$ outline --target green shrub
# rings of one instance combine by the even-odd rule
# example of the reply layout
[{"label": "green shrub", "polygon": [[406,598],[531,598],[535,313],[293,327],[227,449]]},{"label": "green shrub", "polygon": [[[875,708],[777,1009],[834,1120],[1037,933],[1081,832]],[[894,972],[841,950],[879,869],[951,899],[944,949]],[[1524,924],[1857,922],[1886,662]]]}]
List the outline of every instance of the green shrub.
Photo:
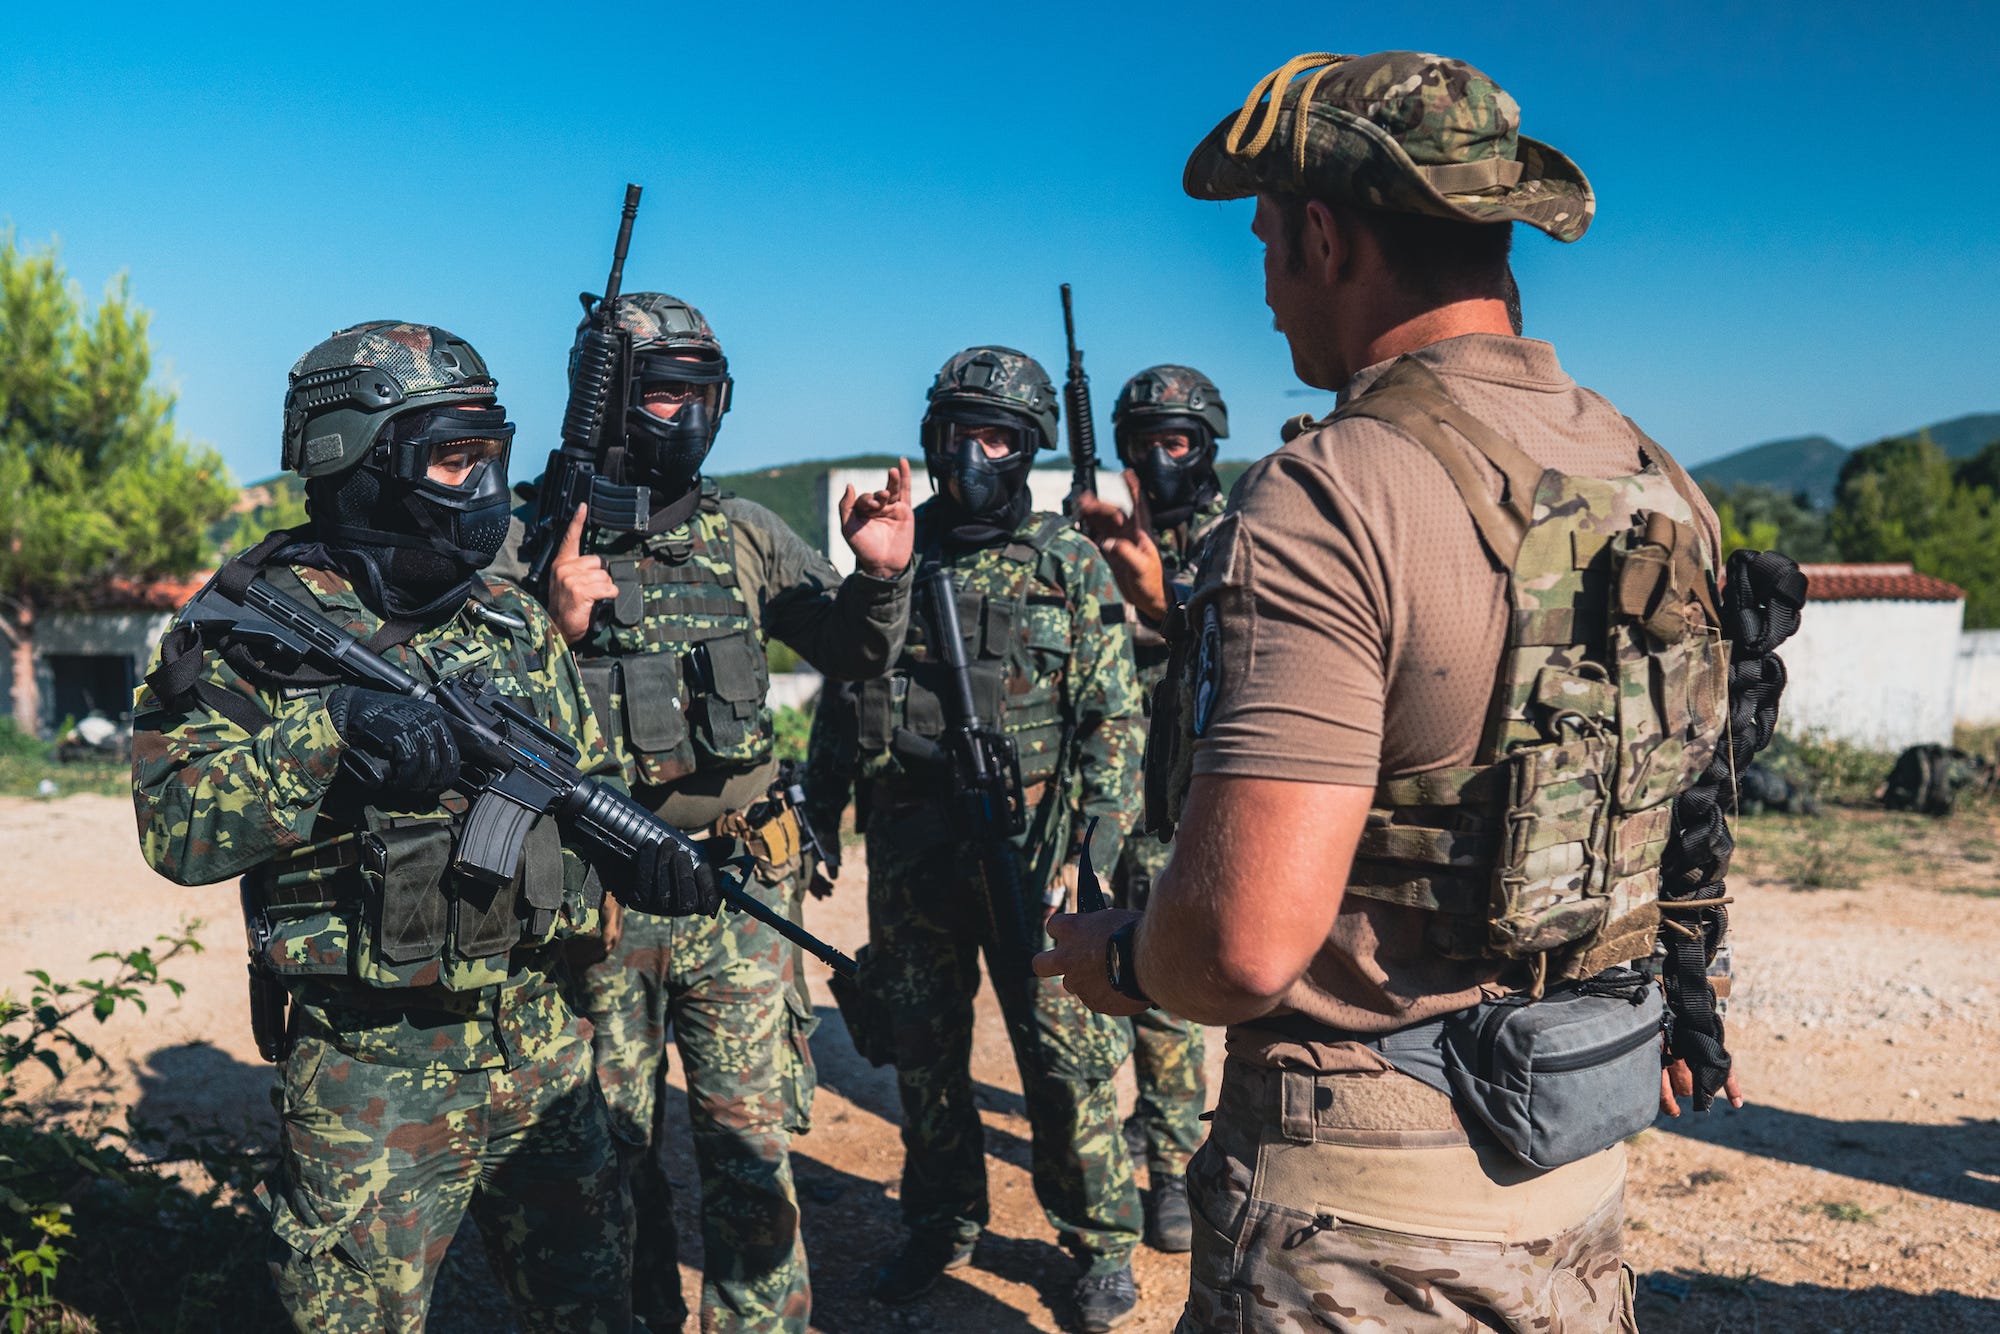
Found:
[{"label": "green shrub", "polygon": [[[228,1143],[214,1132],[132,1126],[113,1093],[77,1089],[68,1081],[80,1070],[110,1071],[80,1025],[86,1014],[100,1024],[123,1005],[145,1010],[149,996],[162,989],[179,996],[181,985],[162,975],[161,966],[200,947],[193,922],[152,948],[94,956],[116,966],[110,979],[63,982],[35,969],[26,1000],[0,994],[0,1313],[10,1334],[38,1331],[181,1331],[279,1328],[283,1321],[264,1264],[264,1229],[249,1206],[249,1191],[261,1154]],[[39,1094],[24,1094],[19,1076],[32,1064],[49,1076]]]}]

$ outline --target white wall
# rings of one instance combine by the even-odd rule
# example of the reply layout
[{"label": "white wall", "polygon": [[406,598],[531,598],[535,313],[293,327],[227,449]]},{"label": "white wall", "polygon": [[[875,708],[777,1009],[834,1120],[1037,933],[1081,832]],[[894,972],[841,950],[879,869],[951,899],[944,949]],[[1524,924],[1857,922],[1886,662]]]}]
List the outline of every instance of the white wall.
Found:
[{"label": "white wall", "polygon": [[1780,707],[1780,726],[1791,735],[1818,734],[1874,750],[1893,752],[1914,744],[1951,742],[1955,715],[1953,703],[1964,602],[1853,600],[1807,602],[1799,632],[1778,650],[1788,669],[1788,683]]},{"label": "white wall", "polygon": [[[843,576],[853,571],[854,557],[840,536],[838,503],[850,483],[859,492],[881,489],[884,479],[883,469],[832,469],[820,475],[818,497],[825,516],[829,559]],[[1029,483],[1034,509],[1059,513],[1071,487],[1071,470],[1066,466],[1032,469]],[[916,504],[929,499],[934,493],[922,457],[912,458],[912,485]],[[1108,498],[1123,499],[1125,487],[1115,471],[1099,470],[1099,484]]]},{"label": "white wall", "polygon": [[1956,674],[1956,721],[1962,725],[1981,726],[2000,723],[2000,630],[1965,631],[1960,640]]}]

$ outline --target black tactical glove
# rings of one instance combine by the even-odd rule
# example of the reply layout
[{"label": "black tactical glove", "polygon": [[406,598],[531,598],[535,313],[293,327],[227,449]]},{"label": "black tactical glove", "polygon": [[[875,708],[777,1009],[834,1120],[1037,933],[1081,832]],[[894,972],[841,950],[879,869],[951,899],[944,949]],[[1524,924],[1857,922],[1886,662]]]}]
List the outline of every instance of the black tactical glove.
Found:
[{"label": "black tactical glove", "polygon": [[335,690],[326,704],[335,730],[350,749],[345,764],[381,795],[409,801],[411,809],[428,809],[459,778],[461,759],[446,715],[435,702],[347,684]]},{"label": "black tactical glove", "polygon": [[638,911],[663,916],[715,915],[723,902],[713,869],[707,861],[693,856],[674,842],[664,841],[642,848],[631,877],[622,888],[614,880],[611,887],[625,907]]},{"label": "black tactical glove", "polygon": [[841,870],[841,862],[838,858],[815,859],[808,881],[808,891],[813,897],[821,899],[828,898],[834,893]]}]

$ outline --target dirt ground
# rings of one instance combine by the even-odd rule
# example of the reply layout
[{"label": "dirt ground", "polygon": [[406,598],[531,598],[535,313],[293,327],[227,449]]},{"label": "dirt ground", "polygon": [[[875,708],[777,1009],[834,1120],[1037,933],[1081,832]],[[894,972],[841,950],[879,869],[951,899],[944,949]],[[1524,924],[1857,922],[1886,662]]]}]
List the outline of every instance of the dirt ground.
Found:
[{"label": "dirt ground", "polygon": [[[1737,975],[1730,1033],[1751,1105],[1662,1123],[1634,1141],[1627,1254],[1641,1275],[1642,1325],[1651,1334],[1718,1331],[2000,1330],[2000,990],[1990,960],[2000,945],[2000,814],[1989,805],[1944,822],[1864,810],[1836,810],[1814,821],[1767,817],[1746,827],[1734,879]],[[136,947],[188,917],[204,918],[205,953],[167,970],[188,986],[180,1001],[162,997],[147,1016],[119,1014],[103,1033],[123,1093],[144,1118],[205,1118],[269,1141],[271,1076],[250,1042],[233,886],[182,890],[151,874],[139,859],[125,800],[80,795],[52,802],[0,798],[0,864],[10,868],[0,949],[0,986],[35,966],[59,978],[101,976],[94,950]],[[994,1223],[974,1262],[910,1308],[883,1309],[865,1296],[870,1272],[897,1242],[896,1182],[901,1159],[893,1079],[856,1058],[814,964],[821,1085],[811,1133],[794,1148],[821,1331],[1058,1329],[1073,1271],[1032,1198],[1019,1087],[991,995],[982,996],[975,1059],[989,1141]],[[450,1333],[511,1327],[469,1232],[455,1246],[432,1327]],[[1142,1249],[1136,1261],[1143,1303],[1133,1331],[1171,1330],[1185,1291],[1185,1260]],[[836,898],[809,907],[809,925],[851,952],[863,939],[862,884],[853,872]],[[692,1156],[682,1144],[674,1157],[684,1237],[697,1241]],[[698,1286],[698,1256],[687,1256],[682,1279],[691,1299]],[[1211,1079],[1220,1070],[1220,1033],[1210,1035]]]}]

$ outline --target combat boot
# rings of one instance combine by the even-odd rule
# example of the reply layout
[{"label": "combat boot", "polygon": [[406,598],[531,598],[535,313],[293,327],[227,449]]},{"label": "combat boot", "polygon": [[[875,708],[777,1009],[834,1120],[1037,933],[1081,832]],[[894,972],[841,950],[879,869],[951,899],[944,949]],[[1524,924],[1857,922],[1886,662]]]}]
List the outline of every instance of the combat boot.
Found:
[{"label": "combat boot", "polygon": [[1192,1221],[1185,1176],[1158,1176],[1153,1179],[1152,1188],[1147,1202],[1145,1239],[1150,1246],[1159,1251],[1178,1254],[1190,1251],[1192,1244]]},{"label": "combat boot", "polygon": [[1129,1321],[1135,1309],[1138,1293],[1131,1265],[1127,1263],[1114,1271],[1101,1274],[1087,1274],[1077,1280],[1073,1291],[1078,1313],[1077,1328],[1088,1334],[1103,1334]]},{"label": "combat boot", "polygon": [[892,1305],[909,1302],[929,1291],[935,1286],[944,1272],[966,1266],[972,1258],[975,1242],[946,1235],[911,1235],[896,1257],[878,1271],[871,1294],[878,1300]]}]

